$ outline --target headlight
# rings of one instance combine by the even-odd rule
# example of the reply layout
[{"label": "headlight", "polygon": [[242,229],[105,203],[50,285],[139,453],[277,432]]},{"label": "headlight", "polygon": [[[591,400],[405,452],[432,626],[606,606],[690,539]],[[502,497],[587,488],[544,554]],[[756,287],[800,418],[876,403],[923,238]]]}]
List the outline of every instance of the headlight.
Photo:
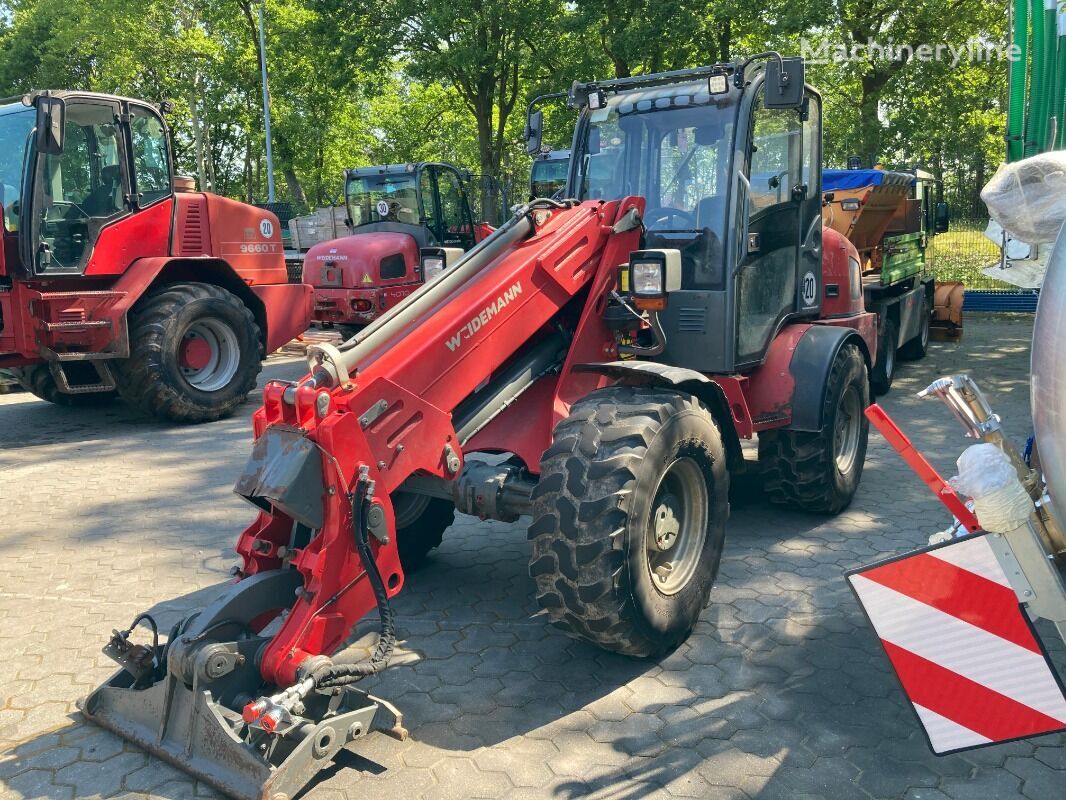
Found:
[{"label": "headlight", "polygon": [[658,296],[663,294],[663,264],[659,261],[643,261],[639,262],[631,262],[631,274],[632,290],[635,295],[642,296]]},{"label": "headlight", "polygon": [[444,258],[435,256],[433,257],[425,257],[422,262],[424,275],[424,280],[427,282],[439,276],[444,271]]}]

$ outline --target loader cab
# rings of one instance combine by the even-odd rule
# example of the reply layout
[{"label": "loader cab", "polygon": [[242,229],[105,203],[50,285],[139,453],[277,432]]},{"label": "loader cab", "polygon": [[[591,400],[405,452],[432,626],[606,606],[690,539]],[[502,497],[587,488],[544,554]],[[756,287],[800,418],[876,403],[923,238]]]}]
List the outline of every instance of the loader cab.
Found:
[{"label": "loader cab", "polygon": [[573,143],[567,194],[580,200],[642,196],[645,200],[643,249],[679,249],[682,263],[681,291],[671,293],[667,309],[659,314],[668,344],[663,360],[707,373],[744,371],[761,363],[776,332],[790,319],[818,316],[822,298],[820,189],[821,107],[818,92],[802,83],[802,66],[794,102],[783,108],[777,78],[768,83],[763,65],[748,66],[740,80],[734,64],[591,84],[575,84],[570,94],[571,105],[580,110]]},{"label": "loader cab", "polygon": [[111,224],[170,197],[173,192],[173,169],[167,126],[158,110],[144,103],[114,96],[85,93],[43,92],[0,106],[0,178],[2,182],[5,234],[18,236],[21,265],[28,278],[75,277],[83,274],[102,231]]},{"label": "loader cab", "polygon": [[351,233],[364,233],[382,230],[403,231],[412,235],[420,247],[434,246],[470,249],[475,243],[475,230],[463,178],[457,169],[447,164],[420,162],[407,164],[348,170],[345,191]]}]

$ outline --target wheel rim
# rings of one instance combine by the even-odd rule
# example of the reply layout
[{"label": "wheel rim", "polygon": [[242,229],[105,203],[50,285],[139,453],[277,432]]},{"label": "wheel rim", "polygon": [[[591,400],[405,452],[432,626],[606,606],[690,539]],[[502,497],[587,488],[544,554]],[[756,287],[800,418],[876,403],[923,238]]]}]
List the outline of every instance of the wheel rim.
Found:
[{"label": "wheel rim", "polygon": [[688,456],[674,461],[663,475],[655,495],[646,533],[645,554],[653,584],[659,592],[665,595],[675,595],[687,585],[695,573],[700,562],[705,541],[709,509],[709,494],[704,474],[698,463]]},{"label": "wheel rim", "polygon": [[834,450],[837,469],[842,475],[850,472],[854,466],[858,451],[862,419],[862,405],[857,388],[853,385],[849,385],[846,389],[839,407],[834,435]]},{"label": "wheel rim", "polygon": [[205,319],[194,322],[185,332],[179,347],[179,367],[184,378],[192,387],[205,392],[217,391],[226,387],[237,373],[240,359],[240,349],[236,334],[227,324],[215,319]]},{"label": "wheel rim", "polygon": [[885,378],[890,380],[894,373],[894,368],[896,353],[895,342],[891,339],[886,339],[885,354]]},{"label": "wheel rim", "polygon": [[927,347],[930,335],[930,327],[931,321],[927,306],[923,304],[923,323],[920,334],[921,340],[921,345],[923,349]]}]

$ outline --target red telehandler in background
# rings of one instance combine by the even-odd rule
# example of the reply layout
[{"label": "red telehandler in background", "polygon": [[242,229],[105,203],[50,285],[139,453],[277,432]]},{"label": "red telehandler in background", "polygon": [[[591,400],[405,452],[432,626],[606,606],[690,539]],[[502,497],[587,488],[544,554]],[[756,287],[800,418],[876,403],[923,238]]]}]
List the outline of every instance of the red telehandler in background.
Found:
[{"label": "red telehandler in background", "polygon": [[0,105],[0,180],[4,244],[0,269],[0,368],[14,372],[23,387],[45,400],[64,405],[92,404],[116,395],[152,414],[182,423],[214,420],[232,413],[254,387],[264,357],[307,329],[311,310],[311,287],[287,284],[279,221],[272,213],[209,193],[193,192],[190,179],[175,177],[167,127],[159,110],[139,100],[82,92],[39,92]]},{"label": "red telehandler in background", "polygon": [[[405,736],[397,709],[353,685],[386,667],[395,638],[390,598],[403,588],[405,567],[437,545],[456,511],[509,522],[529,514],[530,572],[547,619],[565,633],[638,658],[660,654],[685,641],[710,598],[726,535],[730,476],[748,468],[740,440],[759,437],[759,465],[773,499],[820,512],[835,513],[851,502],[863,469],[868,429],[865,417],[877,320],[864,309],[857,251],[840,233],[821,227],[821,98],[803,79],[803,61],[765,53],[766,65],[750,61],[573,86],[568,99],[578,111],[566,201],[533,200],[461,259],[340,347],[312,345],[309,375],[296,382],[270,381],[254,421],[256,443],[235,490],[260,511],[235,545],[242,560],[236,579],[212,605],[176,624],[165,644],[134,644],[131,629],[116,631],[105,650],[124,667],[82,703],[84,715],[238,798],[292,798],[344,746],[376,729]],[[332,658],[358,620],[377,608],[383,632],[371,659],[355,664]],[[748,176],[773,171],[789,190],[759,192]],[[532,114],[529,148],[537,151],[540,120]],[[511,455],[507,460],[477,458],[478,453]]]},{"label": "red telehandler in background", "polygon": [[[463,173],[450,164],[416,162],[404,164],[349,169],[345,175],[346,224],[349,235],[312,245],[304,259],[303,282],[315,287],[314,320],[326,327],[338,327],[345,338],[378,317],[438,274],[491,231],[487,225],[473,222]],[[433,253],[422,252],[433,247]]]}]

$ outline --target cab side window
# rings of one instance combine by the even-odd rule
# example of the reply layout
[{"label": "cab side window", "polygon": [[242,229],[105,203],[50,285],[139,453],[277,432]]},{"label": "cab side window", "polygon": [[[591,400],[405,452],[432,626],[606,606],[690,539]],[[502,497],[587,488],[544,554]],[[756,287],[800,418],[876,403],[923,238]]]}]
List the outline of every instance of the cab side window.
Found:
[{"label": "cab side window", "polygon": [[425,216],[425,223],[431,234],[431,238],[438,243],[442,238],[439,209],[435,199],[432,172],[428,167],[421,171],[419,187]]},{"label": "cab side window", "polygon": [[469,246],[467,240],[472,244],[473,227],[461,187],[459,176],[450,170],[442,169],[437,174],[437,183],[440,200],[440,213],[442,224],[442,241],[445,246]]},{"label": "cab side window", "polygon": [[771,206],[789,201],[792,187],[802,182],[795,156],[801,130],[799,114],[793,110],[767,109],[760,102],[753,113],[753,128],[749,177],[750,183],[750,208],[753,215]]},{"label": "cab side window", "polygon": [[139,197],[139,204],[143,206],[148,205],[171,193],[170,169],[166,133],[160,120],[148,110],[132,110],[131,135],[133,155],[135,191]]}]

